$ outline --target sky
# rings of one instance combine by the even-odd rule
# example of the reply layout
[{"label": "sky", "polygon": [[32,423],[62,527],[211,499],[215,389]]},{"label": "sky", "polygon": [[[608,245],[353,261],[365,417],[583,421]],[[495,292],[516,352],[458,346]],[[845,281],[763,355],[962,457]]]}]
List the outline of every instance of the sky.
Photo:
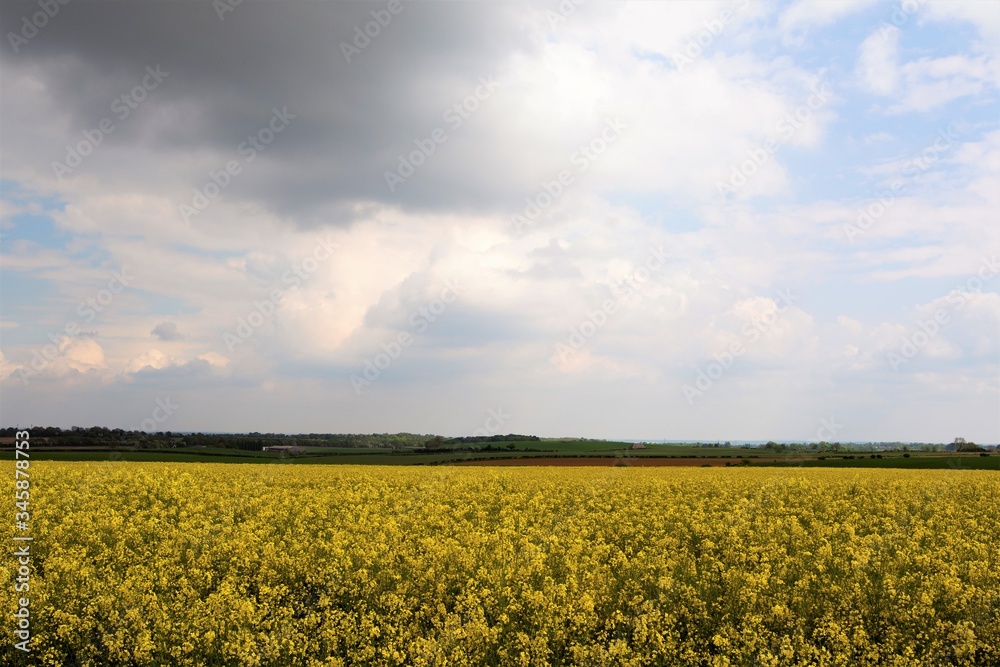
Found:
[{"label": "sky", "polygon": [[987,444],[1000,437],[1000,2],[948,0],[529,2],[176,0],[143,2],[4,0],[0,16],[0,423],[12,425],[102,426],[162,431],[500,433],[646,439],[951,442],[956,436]]}]

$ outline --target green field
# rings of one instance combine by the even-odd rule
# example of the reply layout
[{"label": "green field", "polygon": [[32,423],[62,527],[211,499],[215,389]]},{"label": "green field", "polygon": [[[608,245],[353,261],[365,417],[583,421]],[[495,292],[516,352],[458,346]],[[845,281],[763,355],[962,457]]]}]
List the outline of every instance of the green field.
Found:
[{"label": "green field", "polygon": [[798,465],[806,467],[876,468],[938,469],[975,470],[1000,470],[1000,456],[994,454],[984,457],[974,454],[944,455],[936,454],[914,454],[909,458],[905,458],[900,455],[883,455],[883,459],[858,458],[847,460],[839,459],[786,461],[788,462],[768,464],[774,466],[783,466]]},{"label": "green field", "polygon": [[[324,464],[369,465],[445,465],[473,460],[565,459],[568,466],[577,458],[612,458],[624,464],[639,458],[647,464],[671,465],[670,459],[711,459],[715,465],[747,465],[754,466],[1000,470],[1000,455],[994,452],[984,456],[977,453],[931,452],[880,452],[875,459],[869,452],[844,452],[776,451],[760,448],[729,448],[688,445],[651,445],[644,449],[633,450],[630,443],[609,441],[562,438],[525,441],[491,443],[492,451],[472,448],[463,452],[444,448],[439,451],[393,450],[386,448],[308,447],[304,453],[267,452],[217,447],[183,447],[158,449],[96,448],[72,449],[42,446],[32,447],[31,458],[35,460],[71,461],[196,462]],[[12,460],[13,450],[0,451],[0,459]],[[690,465],[698,465],[697,461],[686,461]]]}]

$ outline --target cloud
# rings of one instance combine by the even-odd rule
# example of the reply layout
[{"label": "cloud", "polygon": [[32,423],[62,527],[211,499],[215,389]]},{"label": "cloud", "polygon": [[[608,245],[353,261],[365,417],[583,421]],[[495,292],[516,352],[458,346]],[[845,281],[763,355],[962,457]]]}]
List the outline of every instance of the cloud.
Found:
[{"label": "cloud", "polygon": [[1000,42],[997,38],[1000,22],[1000,11],[986,3],[931,3],[919,6],[919,17],[933,21],[972,23],[983,38],[982,43],[972,45],[971,53],[956,53],[938,57],[925,56],[910,60],[905,59],[900,46],[900,39],[910,27],[904,24],[900,27],[884,22],[860,45],[856,71],[862,88],[879,96],[894,96],[895,102],[887,108],[887,113],[925,112],[944,106],[955,100],[976,95],[987,89],[1000,87]]},{"label": "cloud", "polygon": [[[510,50],[534,50],[519,30],[517,6],[505,4],[443,5],[432,3],[408,4],[382,37],[349,64],[339,43],[354,39],[352,28],[371,19],[367,7],[348,3],[247,4],[232,21],[220,22],[210,4],[152,2],[137,4],[94,3],[50,22],[43,35],[15,58],[6,58],[2,82],[25,92],[24,104],[6,113],[8,122],[28,121],[32,107],[47,114],[50,122],[7,144],[12,159],[46,185],[56,185],[49,162],[65,158],[66,147],[107,117],[116,123],[113,135],[68,178],[82,186],[96,173],[124,185],[160,183],[159,192],[188,197],[231,159],[243,162],[244,170],[225,191],[226,200],[259,206],[280,216],[295,215],[301,224],[346,223],[355,218],[354,207],[376,200],[433,209],[459,202],[474,206],[504,185],[503,180],[480,178],[457,160],[471,141],[483,162],[504,160],[480,121],[452,131],[443,117],[446,110],[476,90],[480,78],[503,75]],[[449,142],[426,168],[427,178],[452,182],[448,190],[408,187],[391,194],[382,173],[438,126],[449,128]],[[247,137],[266,127],[275,106],[295,116],[288,128],[251,162],[245,162],[238,148]],[[124,119],[113,109],[114,101],[143,81],[148,66],[158,66],[169,75]],[[15,2],[2,5],[4,23],[15,24],[34,4]],[[502,112],[485,108],[476,117]],[[256,29],[262,22],[269,26],[263,34]],[[88,81],[84,90],[75,82]]]},{"label": "cloud", "polygon": [[784,32],[799,30],[803,30],[830,25],[850,15],[861,11],[876,4],[877,0],[798,0],[786,8],[781,14],[779,22],[780,29]]},{"label": "cloud", "polygon": [[958,99],[976,95],[989,86],[997,86],[996,61],[991,61],[982,56],[975,58],[956,55],[942,58],[931,59],[927,58],[905,63],[901,68],[901,74],[905,81],[904,92],[900,100],[889,108],[890,113],[899,113],[913,111],[924,112],[938,108]]},{"label": "cloud", "polygon": [[983,47],[990,45],[996,50],[1000,44],[1000,9],[993,3],[976,0],[929,0],[921,6],[921,16],[934,21],[969,23],[973,24],[984,39],[984,43],[976,46]]},{"label": "cloud", "polygon": [[849,338],[854,348],[852,365],[866,372],[895,372],[910,375],[932,372],[941,375],[946,368],[961,369],[963,375],[996,382],[996,357],[1000,352],[1000,341],[991,333],[1000,328],[1000,294],[993,292],[953,290],[948,294],[914,307],[902,321],[883,322],[863,330],[855,325],[849,328]]},{"label": "cloud", "polygon": [[150,333],[159,339],[165,341],[174,341],[182,338],[182,337],[175,322],[162,322],[154,327]]},{"label": "cloud", "polygon": [[[710,190],[717,179],[716,163],[735,163],[752,143],[804,100],[816,80],[798,68],[743,59],[729,61],[706,53],[692,68],[636,67],[633,40],[671,55],[726,11],[734,15],[714,43],[722,47],[756,11],[739,3],[644,3],[579,9],[551,41],[545,15],[519,3],[409,4],[380,37],[348,64],[338,41],[352,39],[351,27],[370,19],[363,7],[349,3],[257,4],[241,5],[239,18],[219,24],[209,6],[152,2],[130,5],[96,4],[77,11],[73,21],[53,21],[38,44],[7,64],[2,75],[5,86],[20,93],[5,109],[9,121],[32,129],[6,142],[7,161],[22,179],[70,194],[65,223],[80,231],[134,230],[137,223],[152,236],[202,244],[236,225],[286,221],[303,228],[354,223],[386,207],[413,213],[461,210],[487,215],[507,213],[572,162],[617,117],[628,127],[620,141],[575,178],[587,188],[652,190],[671,183],[677,192]],[[114,131],[74,172],[59,182],[51,167],[106,116],[116,123]],[[148,65],[170,73],[125,119],[112,112],[113,101],[142,82]],[[275,107],[296,116],[251,162],[238,146],[266,127]],[[184,219],[180,211],[232,160],[240,170],[203,211]],[[390,191],[385,173],[399,171],[400,160],[429,145],[433,149],[413,175]],[[650,27],[648,11],[667,13],[675,34],[666,41],[633,34],[637,26]],[[608,29],[598,48],[621,53],[622,60],[596,58],[591,28],[598,23]],[[496,81],[497,89],[478,101],[483,79]],[[746,85],[753,76],[781,79],[774,84]],[[682,165],[671,157],[682,151],[697,160]],[[41,127],[29,120],[41,112],[52,120]],[[11,3],[3,11],[14,16],[27,5]],[[270,27],[262,37],[252,27],[262,20]],[[443,143],[425,143],[440,128]],[[72,82],[88,80],[85,94]]]},{"label": "cloud", "polygon": [[870,92],[882,96],[890,95],[897,91],[900,85],[899,58],[899,41],[902,30],[888,25],[883,29],[875,31],[864,41],[859,49],[857,68],[859,78],[863,87]]}]

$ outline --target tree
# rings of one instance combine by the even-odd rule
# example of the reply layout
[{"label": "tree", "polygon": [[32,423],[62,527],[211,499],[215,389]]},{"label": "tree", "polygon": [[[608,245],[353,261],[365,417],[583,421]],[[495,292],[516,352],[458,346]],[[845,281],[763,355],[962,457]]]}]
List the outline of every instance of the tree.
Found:
[{"label": "tree", "polygon": [[956,452],[979,452],[984,451],[983,448],[970,441],[967,441],[963,438],[956,438],[954,443]]}]

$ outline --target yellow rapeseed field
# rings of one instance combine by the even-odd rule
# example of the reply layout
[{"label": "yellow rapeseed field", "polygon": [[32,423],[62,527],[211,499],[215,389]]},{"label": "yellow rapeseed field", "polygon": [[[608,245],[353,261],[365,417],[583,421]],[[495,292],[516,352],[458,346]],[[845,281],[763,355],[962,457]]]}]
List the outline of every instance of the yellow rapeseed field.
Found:
[{"label": "yellow rapeseed field", "polygon": [[[799,469],[601,468],[413,468],[209,464],[37,463],[32,464],[33,573],[31,587],[33,650],[25,664],[102,666],[221,665],[588,665],[819,665],[855,666],[1000,665],[1000,476],[992,472]],[[4,568],[4,637],[13,637],[13,571]],[[4,664],[14,664],[9,638],[3,647]],[[10,545],[12,527],[5,524],[0,535]]]}]

